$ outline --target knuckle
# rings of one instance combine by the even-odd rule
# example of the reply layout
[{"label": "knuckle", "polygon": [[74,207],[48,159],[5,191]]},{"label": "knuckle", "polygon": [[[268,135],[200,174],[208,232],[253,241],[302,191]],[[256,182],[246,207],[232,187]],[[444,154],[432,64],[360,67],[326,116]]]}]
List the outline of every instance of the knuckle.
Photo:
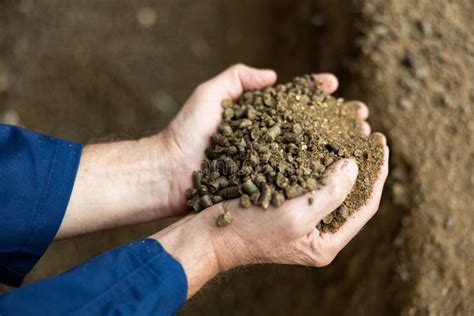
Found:
[{"label": "knuckle", "polygon": [[231,65],[231,69],[233,69],[235,71],[239,71],[244,68],[245,68],[245,65],[242,63],[238,63],[234,64],[232,67]]},{"label": "knuckle", "polygon": [[332,182],[330,190],[335,200],[340,201],[342,202],[350,192],[353,185],[350,179],[345,175],[341,175],[337,177],[336,176],[335,181]]},{"label": "knuckle", "polygon": [[325,242],[321,242],[316,245],[314,245],[316,249],[313,249],[314,255],[313,264],[317,267],[323,267],[329,265],[334,259],[338,253],[338,249],[332,245]]},{"label": "knuckle", "polygon": [[230,72],[232,77],[235,79],[239,79],[242,72],[244,68],[244,65],[242,63],[239,63],[235,64],[229,68],[229,72]]},{"label": "knuckle", "polygon": [[195,89],[193,93],[193,94],[197,95],[204,94],[208,91],[209,87],[209,80],[198,85]]},{"label": "knuckle", "polygon": [[234,85],[236,85],[240,86],[242,80],[246,79],[244,78],[247,74],[245,65],[241,63],[237,63],[230,67],[228,71],[229,71],[229,75]]}]

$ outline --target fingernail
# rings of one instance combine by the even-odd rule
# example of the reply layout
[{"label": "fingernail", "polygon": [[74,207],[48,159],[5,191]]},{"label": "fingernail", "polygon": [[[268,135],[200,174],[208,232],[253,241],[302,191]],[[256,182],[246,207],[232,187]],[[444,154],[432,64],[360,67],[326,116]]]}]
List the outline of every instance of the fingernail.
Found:
[{"label": "fingernail", "polygon": [[353,160],[348,159],[350,160],[345,160],[341,168],[342,170],[348,177],[350,179],[354,182],[356,181],[358,174],[358,168],[357,163]]}]

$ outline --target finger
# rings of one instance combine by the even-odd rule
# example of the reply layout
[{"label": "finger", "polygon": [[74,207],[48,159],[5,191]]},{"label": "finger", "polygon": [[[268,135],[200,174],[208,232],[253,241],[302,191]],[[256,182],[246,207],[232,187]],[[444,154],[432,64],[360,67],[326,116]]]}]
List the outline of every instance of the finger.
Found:
[{"label": "finger", "polygon": [[369,116],[369,110],[367,106],[363,103],[358,101],[356,101],[357,107],[358,105],[357,113],[359,118],[363,120],[367,120]]},{"label": "finger", "polygon": [[338,80],[333,74],[325,73],[321,73],[323,74],[318,74],[314,75],[314,78],[318,89],[319,88],[325,94],[330,94],[334,93],[337,89],[339,84]]},{"label": "finger", "polygon": [[357,113],[358,117],[362,120],[367,120],[369,116],[369,110],[366,104],[360,101],[350,101],[346,103],[349,106],[355,106]]},{"label": "finger", "polygon": [[369,112],[368,108],[363,102],[359,101],[350,101],[345,104],[348,106],[353,106],[356,110],[358,119],[362,121],[360,124],[361,124],[361,131],[363,135],[368,136],[369,136],[371,132],[371,128],[370,125],[364,120],[367,120],[369,116]]},{"label": "finger", "polygon": [[368,123],[364,121],[365,122],[361,122],[361,128],[362,134],[368,137],[369,135],[370,137],[371,132],[371,128],[369,124]]},{"label": "finger", "polygon": [[297,226],[309,231],[322,219],[341,205],[351,191],[358,174],[358,168],[355,161],[348,159],[344,159],[338,161],[332,165],[325,174],[327,178],[327,182],[314,191],[308,193],[294,199],[288,200],[282,208],[284,213],[288,213],[296,219]]},{"label": "finger", "polygon": [[272,85],[276,82],[277,76],[274,70],[253,68],[243,64],[236,64],[205,83],[203,84],[206,88],[210,89],[216,98],[223,99],[229,98],[232,99],[238,98],[245,90],[252,90],[261,89]]},{"label": "finger", "polygon": [[388,174],[388,164],[389,150],[386,145],[386,141],[383,135],[379,134],[380,140],[384,146],[384,162],[374,186],[372,195],[364,206],[348,219],[348,220],[336,233],[323,236],[328,238],[335,248],[342,249],[362,228],[373,216],[378,210],[380,202],[385,181]]}]

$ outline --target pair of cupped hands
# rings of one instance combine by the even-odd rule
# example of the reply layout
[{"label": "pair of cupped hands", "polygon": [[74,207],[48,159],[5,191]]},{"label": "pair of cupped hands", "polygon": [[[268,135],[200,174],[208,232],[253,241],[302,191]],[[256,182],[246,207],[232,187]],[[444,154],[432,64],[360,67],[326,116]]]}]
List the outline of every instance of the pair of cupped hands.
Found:
[{"label": "pair of cupped hands", "polygon": [[[259,263],[272,263],[291,264],[320,267],[328,265],[338,253],[361,229],[378,210],[383,188],[388,172],[388,150],[385,137],[378,133],[378,138],[385,148],[384,163],[373,188],[373,194],[364,206],[348,219],[346,223],[335,233],[319,232],[316,226],[324,217],[339,207],[351,191],[358,175],[358,166],[353,160],[345,159],[335,162],[327,171],[328,183],[317,190],[287,201],[279,208],[271,207],[265,210],[254,206],[248,209],[241,209],[237,200],[221,202],[197,214],[190,215],[182,221],[193,221],[204,224],[189,225],[195,228],[190,234],[209,234],[207,251],[213,250],[218,271],[226,270],[241,265]],[[197,87],[182,109],[164,133],[177,161],[183,161],[185,167],[194,166],[196,169],[203,158],[211,136],[217,130],[222,114],[221,101],[226,98],[237,99],[244,91],[264,88],[274,84],[277,78],[275,71],[258,69],[238,64]],[[189,171],[182,175],[174,174],[170,180],[174,189],[170,204],[173,215],[184,214],[185,190],[193,185]],[[332,74],[318,74],[315,81],[326,95],[334,93],[338,86],[337,80]],[[361,121],[361,133],[369,136],[371,132],[370,125],[366,122],[369,113],[365,104],[354,101],[358,108],[358,115]],[[216,217],[225,212],[230,212],[233,220],[231,224],[221,228],[215,227]],[[156,236],[166,247],[170,239],[166,237],[167,231],[163,231]],[[178,222],[174,227],[183,226],[182,222]],[[308,203],[309,196],[313,199],[313,203]],[[170,248],[176,247],[170,242]]]},{"label": "pair of cupped hands", "polygon": [[[388,149],[384,135],[376,135],[385,149],[384,163],[373,188],[373,194],[364,206],[352,215],[336,233],[319,232],[316,225],[343,202],[351,191],[358,175],[358,166],[353,160],[343,159],[336,162],[327,169],[327,184],[314,191],[287,201],[278,208],[269,207],[265,210],[256,206],[241,210],[238,200],[224,201],[198,213],[190,214],[186,206],[186,190],[192,186],[192,171],[199,169],[212,134],[217,130],[222,118],[222,99],[237,99],[244,91],[260,89],[274,84],[277,78],[275,71],[252,68],[239,63],[197,87],[168,127],[161,133],[135,141],[90,145],[84,149],[70,202],[56,239],[70,237],[108,228],[146,222],[159,219],[185,215],[181,220],[151,236],[162,244],[167,251],[180,262],[184,269],[188,282],[188,297],[192,295],[210,279],[219,273],[241,265],[264,263],[292,264],[319,267],[329,264],[343,247],[351,240],[377,211],[388,170]],[[337,89],[338,81],[332,74],[318,74],[315,81],[325,94],[331,94]],[[366,122],[368,110],[364,104],[354,101],[353,105],[357,106],[363,134],[368,136],[371,132],[370,127]],[[224,227],[216,227],[216,217],[225,212],[231,212],[232,223]],[[307,203],[310,196],[314,203]]]}]

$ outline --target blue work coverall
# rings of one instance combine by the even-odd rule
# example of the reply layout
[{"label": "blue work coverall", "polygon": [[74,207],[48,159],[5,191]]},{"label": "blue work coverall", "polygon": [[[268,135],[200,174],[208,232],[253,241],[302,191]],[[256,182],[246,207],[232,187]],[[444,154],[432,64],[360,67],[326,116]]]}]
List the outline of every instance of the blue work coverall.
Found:
[{"label": "blue work coverall", "polygon": [[51,243],[59,228],[69,201],[81,156],[82,146],[75,143],[39,134],[17,127],[0,124],[0,282],[18,288],[0,294],[0,316],[19,315],[173,315],[185,303],[187,292],[187,281],[183,268],[156,240],[144,239],[113,249],[59,275],[24,286],[19,287],[25,276],[35,265]]}]

